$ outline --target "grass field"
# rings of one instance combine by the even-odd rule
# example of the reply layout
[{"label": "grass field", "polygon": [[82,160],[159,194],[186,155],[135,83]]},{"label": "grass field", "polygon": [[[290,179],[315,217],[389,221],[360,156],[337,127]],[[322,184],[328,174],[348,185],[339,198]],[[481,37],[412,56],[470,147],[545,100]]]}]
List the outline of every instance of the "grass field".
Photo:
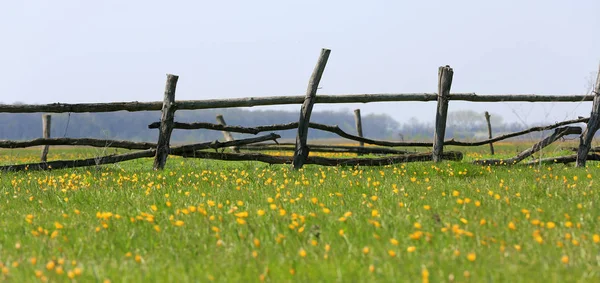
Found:
[{"label": "grass field", "polygon": [[[206,281],[261,282],[313,281],[321,282],[600,282],[600,186],[596,180],[600,174],[599,162],[589,162],[587,169],[577,169],[569,165],[498,167],[473,166],[467,161],[486,156],[487,146],[471,150],[463,162],[413,163],[382,167],[330,167],[308,166],[298,172],[290,171],[288,166],[271,166],[260,163],[205,161],[170,157],[164,172],[151,171],[152,159],[139,160],[97,168],[0,174],[0,282],[67,282],[202,282]],[[39,150],[0,150],[0,164],[31,162],[39,158]],[[97,149],[61,149],[51,149],[50,159],[86,157],[100,153]],[[499,144],[497,149],[501,156],[511,156],[526,144]],[[546,151],[555,154],[563,153],[556,146]]]}]

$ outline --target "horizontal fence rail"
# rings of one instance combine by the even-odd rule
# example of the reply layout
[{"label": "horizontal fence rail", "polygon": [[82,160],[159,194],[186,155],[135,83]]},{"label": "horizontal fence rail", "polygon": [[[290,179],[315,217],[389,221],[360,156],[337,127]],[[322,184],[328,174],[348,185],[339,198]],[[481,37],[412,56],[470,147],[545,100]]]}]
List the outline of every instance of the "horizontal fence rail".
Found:
[{"label": "horizontal fence rail", "polygon": [[484,165],[499,165],[503,164],[508,165],[513,165],[521,161],[535,153],[559,139],[567,135],[576,134],[581,134],[583,130],[579,127],[565,127],[556,129],[554,133],[534,145],[529,149],[523,151],[516,156],[512,158],[504,159],[500,159],[478,160],[474,161],[475,164]]},{"label": "horizontal fence rail", "polygon": [[[35,113],[39,112],[58,113],[69,113],[104,112],[127,111],[131,112],[142,111],[158,111],[162,109],[163,101],[153,102],[122,102],[100,103],[80,103],[74,104],[58,103],[37,105],[33,104],[22,104],[16,105],[0,104],[0,113]],[[272,97],[256,97],[225,99],[195,100],[180,100],[175,102],[177,110],[191,110],[225,108],[296,104],[302,104],[306,96],[274,96]],[[572,102],[593,101],[594,95],[552,95],[518,94],[480,95],[473,93],[454,93],[449,95],[449,100],[454,101],[483,102]],[[413,101],[420,102],[437,101],[437,93],[404,93],[402,94],[357,94],[323,95],[316,96],[315,103],[330,104],[353,103],[392,102],[404,102]]]},{"label": "horizontal fence rail", "polygon": [[[313,152],[345,153],[370,154],[377,154],[381,155],[390,154],[407,154],[411,152],[404,150],[397,150],[388,148],[378,147],[350,146],[329,145],[313,144],[309,144],[310,151]],[[251,151],[291,151],[295,150],[295,143],[281,143],[277,144],[253,144],[240,147],[240,149]]]},{"label": "horizontal fence rail", "polygon": [[140,142],[135,142],[120,140],[97,139],[89,138],[41,138],[37,139],[21,141],[0,140],[0,148],[24,148],[43,145],[46,146],[66,146],[64,145],[73,146],[87,146],[105,148],[114,148],[137,149],[143,150],[147,149],[156,148],[157,144],[156,143]]},{"label": "horizontal fence rail", "polygon": [[[202,129],[228,131],[240,133],[253,134],[257,134],[264,131],[275,131],[295,129],[298,127],[298,122],[292,122],[284,124],[277,124],[273,125],[252,127],[232,126],[229,125],[225,126],[216,124],[200,122],[190,123],[184,123],[174,122],[174,129],[183,129],[187,130]],[[401,142],[377,140],[366,138],[350,134],[342,130],[338,125],[333,126],[310,122],[309,127],[315,129],[334,133],[343,138],[373,145],[393,147],[400,147],[404,146],[411,147],[429,147],[434,146],[432,142]],[[551,125],[534,127],[524,130],[499,136],[486,140],[469,142],[450,139],[443,142],[444,145],[462,146],[478,146],[488,144],[523,135],[533,132],[537,132],[549,130],[557,128],[561,126],[578,123],[585,123],[589,121],[589,117],[583,117],[578,119],[563,121]],[[148,125],[148,128],[153,129],[159,128],[161,122],[155,122]],[[3,145],[0,142],[0,147]]]},{"label": "horizontal fence rail", "polygon": [[[415,153],[413,154],[407,154],[375,158],[331,158],[316,156],[310,156],[305,160],[305,164],[313,164],[325,166],[379,166],[390,165],[400,163],[426,161],[431,161],[433,156],[429,153]],[[293,156],[275,156],[258,153],[243,153],[239,154],[233,153],[223,153],[199,151],[192,154],[183,154],[183,158],[190,158],[213,159],[225,161],[258,161],[271,164],[290,164],[293,160]],[[459,161],[463,159],[463,153],[455,151],[443,152],[442,158],[445,160]]]},{"label": "horizontal fence rail", "polygon": [[[98,157],[79,160],[61,160],[46,162],[0,166],[0,172],[6,172],[28,170],[44,170],[68,168],[83,167],[89,166],[115,163],[142,158],[146,158],[155,156],[157,149],[148,149],[140,151],[115,155],[110,155]],[[171,147],[168,153],[174,155],[195,155],[198,150],[212,149],[216,150],[220,148],[235,146],[240,146],[268,141],[275,141],[281,137],[276,134],[272,133],[267,135],[251,138],[224,142],[214,141]]]}]

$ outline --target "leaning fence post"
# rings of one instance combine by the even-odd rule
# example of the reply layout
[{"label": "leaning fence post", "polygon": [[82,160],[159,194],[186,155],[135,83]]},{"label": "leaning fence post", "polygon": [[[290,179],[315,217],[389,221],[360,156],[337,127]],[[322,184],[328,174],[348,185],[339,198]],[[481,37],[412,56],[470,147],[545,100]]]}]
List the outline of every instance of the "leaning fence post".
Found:
[{"label": "leaning fence post", "polygon": [[309,123],[312,110],[315,101],[317,89],[319,84],[330,53],[330,49],[322,49],[316,66],[310,78],[304,102],[301,108],[295,148],[293,159],[293,169],[301,169],[309,154],[309,149],[307,146],[307,139]]},{"label": "leaning fence post", "polygon": [[[51,115],[47,114],[43,114],[45,115],[42,115],[42,122],[43,138],[50,138],[51,128]],[[49,145],[44,145],[41,154],[41,162],[45,162],[47,161],[47,157],[49,150]]]},{"label": "leaning fence post", "polygon": [[[487,110],[486,112],[485,110],[485,117],[487,122],[488,132],[489,139],[492,139],[492,131],[490,119],[491,116],[490,115]],[[494,150],[493,143],[490,142],[489,144],[490,146],[491,155],[494,155]]]},{"label": "leaning fence post", "polygon": [[438,91],[436,121],[433,146],[432,159],[435,162],[441,162],[443,154],[443,146],[445,134],[449,97],[453,75],[453,69],[448,65],[439,67],[438,74]]},{"label": "leaning fence post", "polygon": [[170,150],[169,147],[170,139],[173,128],[174,120],[174,114],[176,110],[175,99],[175,94],[178,77],[177,75],[167,74],[167,80],[165,88],[163,105],[161,112],[161,121],[159,129],[159,134],[156,153],[153,168],[156,170],[163,170]]},{"label": "leaning fence post", "polygon": [[[226,141],[234,141],[234,139],[232,135],[229,131],[225,131],[225,129],[222,133]],[[216,115],[216,117],[217,123],[223,126],[225,126],[227,125],[225,121],[223,116],[220,114]],[[229,148],[236,153],[240,153],[240,151],[238,147],[237,146],[233,146]]]},{"label": "leaning fence post", "polygon": [[590,150],[593,138],[596,132],[600,127],[600,65],[595,86],[593,92],[594,97],[593,102],[591,114],[587,124],[587,126],[583,133],[580,136],[580,144],[578,149],[576,163],[576,167],[585,167],[587,159],[588,154]]},{"label": "leaning fence post", "polygon": [[[362,123],[361,118],[361,114],[360,109],[355,109],[354,111],[354,115],[357,132],[358,136],[362,138],[363,138]],[[360,140],[359,145],[360,147],[364,147],[364,142]],[[359,152],[357,155],[361,156],[363,154]]]}]

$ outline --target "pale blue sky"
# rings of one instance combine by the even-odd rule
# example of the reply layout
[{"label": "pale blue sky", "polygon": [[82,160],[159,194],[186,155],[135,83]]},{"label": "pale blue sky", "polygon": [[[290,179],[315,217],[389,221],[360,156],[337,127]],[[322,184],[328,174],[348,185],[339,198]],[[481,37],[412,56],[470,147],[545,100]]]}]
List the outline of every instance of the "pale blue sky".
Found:
[{"label": "pale blue sky", "polygon": [[[332,52],[321,85],[321,94],[436,92],[438,66],[450,64],[455,70],[452,92],[475,92],[485,94],[521,93],[560,94],[585,94],[600,61],[600,16],[600,0],[572,1],[309,1],[124,1],[4,0],[0,2],[0,102],[52,103],[59,102],[157,101],[162,99],[166,72],[180,75],[176,98],[181,99],[206,99],[253,96],[292,95],[303,94],[321,48],[330,48]],[[589,114],[591,103],[563,103],[533,104],[501,103],[493,104],[451,102],[450,110],[470,109],[500,113],[508,120],[520,120],[529,123],[545,120],[553,121]],[[426,121],[434,120],[435,103],[383,103],[360,105],[316,105],[315,110],[361,108],[365,113],[386,112],[401,122],[413,116]],[[278,108],[298,110],[300,106],[286,106]]]}]

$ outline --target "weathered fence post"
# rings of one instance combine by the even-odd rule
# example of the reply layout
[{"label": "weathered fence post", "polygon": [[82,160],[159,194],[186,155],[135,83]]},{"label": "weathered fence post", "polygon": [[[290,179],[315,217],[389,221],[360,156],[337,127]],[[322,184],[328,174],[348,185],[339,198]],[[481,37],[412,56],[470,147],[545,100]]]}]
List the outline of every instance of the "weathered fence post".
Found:
[{"label": "weathered fence post", "polygon": [[[232,135],[229,131],[222,131],[222,133],[226,141],[234,141],[234,139]],[[227,125],[222,115],[220,114],[216,115],[216,117],[218,124],[225,126]],[[240,153],[240,151],[238,147],[237,146],[233,146],[229,148],[236,153]]]},{"label": "weathered fence post", "polygon": [[445,134],[448,107],[449,97],[453,76],[453,69],[448,65],[439,67],[438,74],[438,91],[436,119],[432,157],[433,162],[441,162],[443,154],[443,146]]},{"label": "weathered fence post", "polygon": [[[490,115],[487,110],[486,112],[485,110],[485,117],[487,122],[488,132],[489,139],[492,139],[492,131],[490,119],[491,116]],[[489,144],[490,146],[491,155],[494,155],[494,150],[493,143],[490,142]]]},{"label": "weathered fence post", "polygon": [[175,99],[175,94],[178,77],[177,75],[167,74],[167,80],[165,88],[163,106],[162,105],[161,121],[159,129],[159,134],[156,153],[153,168],[156,170],[163,170],[170,150],[169,145],[174,122],[174,114],[176,110]]},{"label": "weathered fence post", "polygon": [[[354,115],[357,132],[358,136],[362,138],[363,136],[362,126],[361,115],[360,109],[355,109],[354,111]],[[360,141],[359,144],[360,147],[364,147],[364,142]],[[362,153],[358,153],[359,156],[363,155]]]},{"label": "weathered fence post", "polygon": [[[50,138],[51,136],[51,115],[47,114],[43,114],[45,115],[42,115],[42,122],[43,138]],[[47,161],[47,157],[49,150],[49,145],[44,145],[41,154],[41,162],[45,162]]]},{"label": "weathered fence post", "polygon": [[592,109],[588,123],[586,128],[580,137],[580,143],[579,148],[577,154],[576,167],[585,167],[587,159],[591,146],[593,138],[596,132],[600,127],[600,65],[595,86],[593,92],[594,97],[593,102]]},{"label": "weathered fence post", "polygon": [[301,169],[309,154],[309,149],[307,145],[308,128],[311,114],[315,100],[317,90],[330,53],[330,49],[322,49],[317,63],[310,78],[304,102],[301,109],[295,148],[293,159],[293,169]]}]

